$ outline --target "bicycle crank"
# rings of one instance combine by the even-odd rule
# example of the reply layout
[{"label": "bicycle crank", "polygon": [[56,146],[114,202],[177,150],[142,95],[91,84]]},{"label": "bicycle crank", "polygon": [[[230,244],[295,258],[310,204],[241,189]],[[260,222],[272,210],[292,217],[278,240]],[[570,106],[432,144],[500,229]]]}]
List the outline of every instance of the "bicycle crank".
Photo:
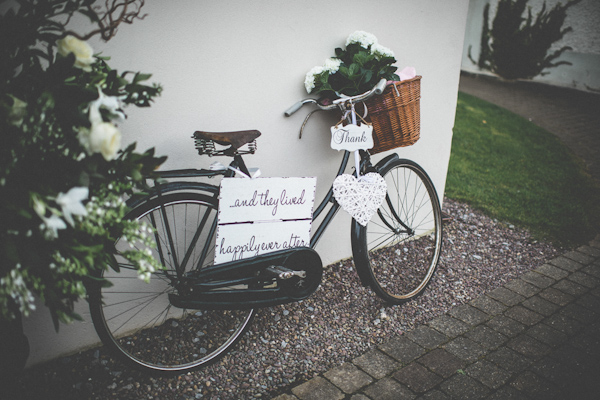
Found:
[{"label": "bicycle crank", "polygon": [[322,262],[319,255],[312,248],[300,247],[292,249],[270,253],[246,259],[211,266],[189,274],[185,280],[185,289],[178,294],[174,293],[169,295],[170,303],[175,307],[191,309],[233,309],[237,310],[255,308],[266,307],[298,301],[309,297],[320,285],[322,277]]}]

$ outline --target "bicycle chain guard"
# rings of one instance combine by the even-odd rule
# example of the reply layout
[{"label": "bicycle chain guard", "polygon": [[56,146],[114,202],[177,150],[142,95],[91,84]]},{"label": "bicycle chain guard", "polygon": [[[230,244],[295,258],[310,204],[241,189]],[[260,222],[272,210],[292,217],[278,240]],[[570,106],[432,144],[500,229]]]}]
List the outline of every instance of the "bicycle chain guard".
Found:
[{"label": "bicycle chain guard", "polygon": [[180,308],[210,310],[215,309],[224,309],[239,310],[266,307],[298,301],[309,297],[320,285],[322,277],[322,262],[317,252],[307,246],[260,255],[252,258],[215,265],[192,273],[186,278],[187,294],[169,294],[169,300],[172,305]]}]

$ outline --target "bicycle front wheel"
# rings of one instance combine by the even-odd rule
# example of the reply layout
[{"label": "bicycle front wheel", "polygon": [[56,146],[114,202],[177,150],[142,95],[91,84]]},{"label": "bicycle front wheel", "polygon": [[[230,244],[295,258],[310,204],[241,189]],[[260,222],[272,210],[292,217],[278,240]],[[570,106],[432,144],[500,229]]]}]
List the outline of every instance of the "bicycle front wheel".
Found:
[{"label": "bicycle front wheel", "polygon": [[[176,308],[169,302],[169,294],[177,294],[183,289],[178,278],[183,273],[204,267],[213,262],[217,211],[217,203],[213,197],[199,193],[172,193],[153,199],[141,204],[130,213],[131,218],[148,222],[155,230],[155,248],[147,249],[161,262],[165,269],[153,273],[149,283],[140,280],[136,270],[122,258],[117,257],[119,264],[119,272],[109,268],[102,275],[113,286],[107,287],[97,287],[90,291],[90,310],[95,327],[102,341],[126,361],[150,370],[168,372],[182,372],[196,368],[215,360],[226,353],[241,337],[250,324],[255,310],[195,310]],[[131,245],[122,237],[116,244],[117,251],[127,249]]]},{"label": "bicycle front wheel", "polygon": [[436,191],[428,175],[419,165],[411,161],[399,159],[385,166],[380,172],[388,185],[386,198],[366,227],[353,222],[353,244],[356,262],[368,266],[371,288],[388,303],[399,304],[408,301],[423,293],[433,275],[440,257],[442,242],[442,227],[441,210]]}]

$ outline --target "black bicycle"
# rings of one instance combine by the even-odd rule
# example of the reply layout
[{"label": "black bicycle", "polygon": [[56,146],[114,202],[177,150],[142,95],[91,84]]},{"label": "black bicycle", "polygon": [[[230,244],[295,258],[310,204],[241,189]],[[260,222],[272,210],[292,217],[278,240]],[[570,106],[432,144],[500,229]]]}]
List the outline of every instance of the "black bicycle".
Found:
[{"label": "black bicycle", "polygon": [[[249,174],[242,155],[255,153],[259,131],[247,131],[216,133],[197,131],[193,136],[200,155],[232,157],[228,169],[191,169],[164,171],[148,194],[129,199],[129,218],[147,221],[152,227],[156,246],[144,250],[156,257],[165,268],[153,273],[149,284],[140,280],[136,270],[121,259],[117,270],[108,267],[102,276],[113,285],[96,286],[89,289],[90,310],[95,327],[102,341],[119,356],[139,367],[162,372],[184,372],[210,363],[226,353],[242,336],[250,325],[256,309],[301,300],[311,295],[320,286],[323,263],[314,248],[340,207],[330,190],[313,212],[313,225],[310,246],[279,251],[242,260],[213,265],[220,186],[197,181],[197,178],[235,177],[235,170]],[[442,240],[442,222],[440,204],[436,191],[427,173],[416,163],[392,154],[373,165],[368,151],[360,151],[360,174],[375,172],[382,176],[387,184],[387,196],[366,227],[352,220],[351,241],[355,267],[362,283],[391,304],[400,304],[422,294],[434,274],[440,256]],[[386,84],[384,80],[370,91],[325,106],[310,98],[297,103],[286,112],[287,117],[308,103],[322,110],[346,110],[352,102],[356,104],[381,93]],[[351,153],[345,150],[337,175],[345,173]],[[123,250],[135,245],[122,238],[117,243],[117,250]]]}]

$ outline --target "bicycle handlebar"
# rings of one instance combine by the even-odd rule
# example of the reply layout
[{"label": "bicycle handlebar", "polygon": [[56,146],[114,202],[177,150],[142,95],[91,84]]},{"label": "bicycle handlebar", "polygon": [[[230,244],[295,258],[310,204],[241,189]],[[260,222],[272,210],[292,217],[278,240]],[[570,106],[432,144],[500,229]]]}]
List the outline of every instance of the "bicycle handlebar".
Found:
[{"label": "bicycle handlebar", "polygon": [[347,102],[359,102],[364,101],[375,95],[380,95],[384,91],[387,82],[385,79],[381,79],[372,89],[364,93],[354,96],[345,96],[335,100],[329,105],[322,105],[318,103],[316,99],[310,98],[305,99],[298,102],[293,105],[283,113],[287,118],[296,112],[306,104],[315,104],[320,110],[332,110],[337,108]]}]

